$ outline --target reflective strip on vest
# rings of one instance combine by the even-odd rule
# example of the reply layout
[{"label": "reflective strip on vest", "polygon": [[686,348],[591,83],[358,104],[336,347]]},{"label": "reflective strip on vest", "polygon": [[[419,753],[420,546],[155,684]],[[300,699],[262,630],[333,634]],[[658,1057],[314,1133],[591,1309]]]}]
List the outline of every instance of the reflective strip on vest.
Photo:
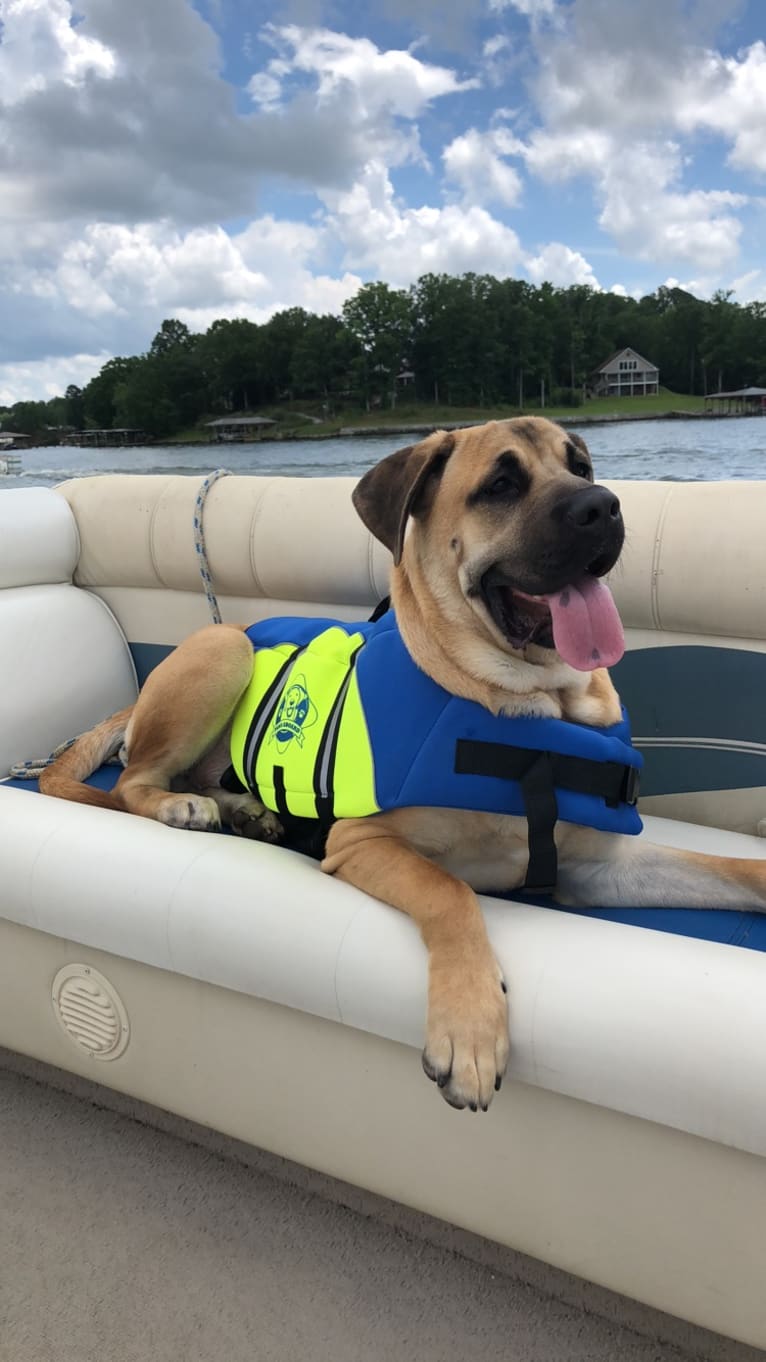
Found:
[{"label": "reflective strip on vest", "polygon": [[230,759],[241,782],[270,810],[305,818],[324,819],[364,816],[381,811],[376,799],[373,756],[354,666],[355,657],[365,638],[334,627],[319,633],[304,649],[288,644],[254,651],[253,674],[233,719]]}]

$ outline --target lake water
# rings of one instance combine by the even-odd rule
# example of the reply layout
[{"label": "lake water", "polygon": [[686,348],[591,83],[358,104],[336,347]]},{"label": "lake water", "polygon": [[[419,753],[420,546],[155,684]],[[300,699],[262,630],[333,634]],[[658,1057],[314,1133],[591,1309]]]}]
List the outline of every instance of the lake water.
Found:
[{"label": "lake water", "polygon": [[[237,445],[202,445],[101,450],[51,447],[23,450],[21,476],[0,476],[0,488],[54,484],[64,479],[98,473],[121,472],[200,474],[221,466],[238,473],[308,477],[361,474],[385,454],[419,437],[393,434],[381,437],[346,437],[323,440],[270,441]],[[607,425],[573,427],[585,437],[594,459],[597,477],[677,480],[766,479],[766,418],[727,419],[626,421]]]}]

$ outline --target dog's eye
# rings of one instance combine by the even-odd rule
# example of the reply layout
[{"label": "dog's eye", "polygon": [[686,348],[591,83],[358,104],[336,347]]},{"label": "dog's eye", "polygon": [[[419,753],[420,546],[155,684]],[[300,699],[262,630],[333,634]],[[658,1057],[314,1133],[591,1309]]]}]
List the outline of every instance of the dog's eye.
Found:
[{"label": "dog's eye", "polygon": [[572,471],[575,476],[590,480],[592,476],[591,466],[583,461],[578,461],[572,466]]},{"label": "dog's eye", "polygon": [[512,478],[506,474],[500,474],[487,485],[485,491],[491,496],[507,496],[517,493],[518,489]]},{"label": "dog's eye", "polygon": [[508,450],[500,456],[484,482],[467,497],[468,507],[495,502],[500,506],[507,505],[521,498],[529,490],[530,478],[526,471],[520,464],[515,454]]}]

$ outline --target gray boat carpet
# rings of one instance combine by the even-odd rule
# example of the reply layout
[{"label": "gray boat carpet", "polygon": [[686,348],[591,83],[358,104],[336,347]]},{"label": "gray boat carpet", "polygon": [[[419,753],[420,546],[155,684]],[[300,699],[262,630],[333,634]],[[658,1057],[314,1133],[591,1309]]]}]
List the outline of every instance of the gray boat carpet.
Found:
[{"label": "gray boat carpet", "polygon": [[[687,1362],[701,1354],[660,1342],[550,1296],[486,1266],[231,1159],[12,1072],[0,1071],[0,1362],[400,1362],[438,1362],[469,1357],[486,1362]],[[733,1362],[764,1355],[728,1344],[719,1353]]]}]

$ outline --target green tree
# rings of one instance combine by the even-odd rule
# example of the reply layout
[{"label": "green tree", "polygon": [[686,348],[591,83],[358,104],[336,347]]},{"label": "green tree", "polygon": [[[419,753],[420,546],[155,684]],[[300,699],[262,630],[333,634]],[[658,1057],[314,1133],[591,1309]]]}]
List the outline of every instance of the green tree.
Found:
[{"label": "green tree", "polygon": [[106,362],[98,374],[88,383],[83,391],[84,424],[97,429],[109,429],[115,425],[117,389],[125,385],[131,373],[141,362],[140,357],[116,357]]},{"label": "green tree", "polygon": [[158,357],[182,349],[192,349],[196,343],[197,337],[192,334],[186,324],[177,319],[167,319],[162,322],[160,329],[153,338],[149,352],[152,357]]},{"label": "green tree", "polygon": [[328,398],[333,394],[339,394],[348,386],[351,367],[356,347],[353,338],[339,318],[328,316],[310,316],[292,351],[290,370],[290,387],[298,397],[319,397]]},{"label": "green tree", "polygon": [[82,429],[84,425],[84,399],[83,390],[75,385],[68,385],[64,397],[63,423],[74,429]]},{"label": "green tree", "polygon": [[353,364],[356,380],[365,404],[369,408],[373,400],[395,405],[396,380],[403,364],[408,360],[412,337],[412,302],[406,291],[391,289],[386,283],[374,282],[363,286],[353,298],[344,303],[342,311],[343,323],[359,349]]},{"label": "green tree", "polygon": [[162,437],[172,434],[181,424],[180,412],[168,393],[165,374],[160,366],[149,357],[144,357],[135,364],[122,382],[117,385],[114,395],[116,426],[142,430],[155,437]]},{"label": "green tree", "polygon": [[451,405],[538,404],[544,386],[546,405],[557,395],[575,394],[610,353],[630,345],[659,366],[663,384],[679,392],[701,392],[751,383],[766,386],[766,303],[741,306],[725,291],[706,302],[677,287],[663,286],[639,300],[597,291],[585,285],[557,287],[466,272],[463,276],[425,274],[406,293],[380,281],[365,285],[343,306],[342,317],[314,316],[299,307],[279,311],[264,326],[242,319],[216,321],[202,337],[177,319],[165,319],[145,355],[110,359],[82,391],[71,384],[65,395],[43,403],[18,403],[1,413],[5,426],[34,434],[64,424],[106,427],[124,423],[162,436],[198,420],[203,411],[249,410],[295,396],[328,399],[354,389],[364,404],[395,404],[397,376],[405,365],[414,367],[416,397]]},{"label": "green tree", "polygon": [[274,401],[293,398],[292,382],[293,357],[309,322],[309,314],[302,308],[295,307],[276,312],[261,329],[260,375],[262,395],[260,401]]},{"label": "green tree", "polygon": [[723,391],[737,380],[737,350],[736,339],[738,305],[731,303],[732,291],[717,290],[706,312],[702,341],[702,360],[709,377],[713,377],[712,391]]},{"label": "green tree", "polygon": [[22,401],[12,405],[4,422],[5,429],[27,434],[34,437],[42,434],[46,429],[48,424],[47,403],[43,401]]},{"label": "green tree", "polygon": [[214,322],[199,342],[198,355],[207,397],[207,409],[213,411],[243,411],[259,404],[262,398],[261,359],[262,349],[261,328],[246,319],[221,319]]}]

